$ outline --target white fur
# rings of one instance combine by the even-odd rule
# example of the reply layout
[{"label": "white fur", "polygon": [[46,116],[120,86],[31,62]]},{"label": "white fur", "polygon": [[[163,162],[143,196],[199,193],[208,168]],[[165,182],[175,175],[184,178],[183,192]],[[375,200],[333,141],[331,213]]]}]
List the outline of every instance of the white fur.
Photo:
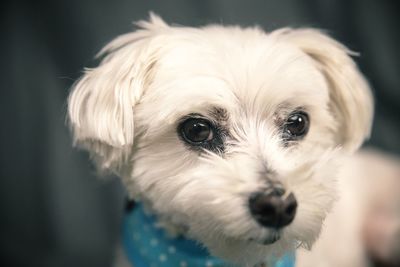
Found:
[{"label": "white fur", "polygon": [[[216,256],[247,266],[270,259],[298,246],[310,248],[319,235],[322,224],[337,195],[336,182],[341,156],[356,150],[369,135],[373,110],[371,94],[368,85],[350,57],[347,49],[320,31],[311,29],[283,29],[267,33],[256,27],[246,28],[213,25],[201,28],[170,26],[152,14],[149,22],[138,22],[141,29],[116,38],[100,54],[105,57],[99,67],[87,71],[74,88],[69,99],[69,118],[75,142],[90,152],[100,170],[114,172],[121,177],[134,198],[145,203],[146,207],[158,216],[160,224],[172,233],[183,234],[200,241]],[[282,182],[287,192],[293,192],[299,204],[295,220],[283,230],[283,236],[272,245],[261,245],[262,241],[272,234],[270,230],[259,225],[250,215],[247,205],[249,195],[265,186],[267,179]],[[227,110],[229,135],[223,155],[207,152],[196,152],[188,148],[177,135],[177,125],[183,116],[194,113],[208,115],[215,107]],[[293,146],[283,146],[276,120],[299,107],[308,112],[311,120],[311,127],[306,137]]]},{"label": "white fur", "polygon": [[338,181],[340,198],[326,218],[320,237],[314,245],[311,251],[299,250],[296,259],[296,267],[311,267],[315,266],[326,267],[360,267],[371,266],[369,260],[371,256],[390,266],[399,266],[400,260],[400,169],[400,159],[374,150],[365,150],[355,156],[349,157],[343,162]]}]

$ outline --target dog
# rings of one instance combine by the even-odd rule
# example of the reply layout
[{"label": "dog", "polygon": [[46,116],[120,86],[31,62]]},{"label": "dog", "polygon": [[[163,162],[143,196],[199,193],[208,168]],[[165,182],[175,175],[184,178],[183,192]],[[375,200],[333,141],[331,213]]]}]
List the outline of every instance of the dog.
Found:
[{"label": "dog", "polygon": [[391,267],[400,266],[400,165],[400,161],[398,157],[369,148],[361,151],[343,161],[338,180],[339,197],[324,222],[324,226],[319,238],[310,252],[300,248],[297,252],[296,266],[300,267],[317,266],[333,267],[337,266],[344,267],[382,266]]},{"label": "dog", "polygon": [[[152,13],[149,20],[138,22],[139,30],[118,37],[109,43],[99,54],[102,59],[98,67],[86,70],[82,77],[74,86],[68,100],[68,117],[75,144],[88,151],[99,172],[109,172],[121,177],[131,198],[143,207],[144,213],[155,217],[156,224],[171,237],[186,237],[205,247],[209,253],[229,263],[245,266],[264,264],[271,266],[284,255],[302,248],[310,250],[320,235],[327,215],[340,197],[342,168],[370,134],[373,112],[373,99],[369,85],[351,58],[355,54],[320,30],[283,28],[267,33],[258,27],[244,28],[233,26],[211,25],[199,28],[171,26]],[[301,254],[298,260],[307,264],[309,255]]]}]

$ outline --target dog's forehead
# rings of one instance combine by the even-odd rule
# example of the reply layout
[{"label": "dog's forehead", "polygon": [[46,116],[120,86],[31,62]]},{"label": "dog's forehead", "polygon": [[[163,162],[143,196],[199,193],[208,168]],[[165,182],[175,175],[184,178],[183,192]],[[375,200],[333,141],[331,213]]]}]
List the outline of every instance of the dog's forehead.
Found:
[{"label": "dog's forehead", "polygon": [[160,56],[154,80],[149,91],[149,98],[157,101],[164,113],[168,110],[174,110],[175,114],[196,113],[211,106],[221,107],[227,110],[250,107],[257,110],[263,109],[267,112],[271,112],[284,103],[294,107],[301,106],[325,105],[328,100],[328,92],[326,83],[323,76],[309,57],[298,48],[293,45],[280,41],[257,29],[245,30],[237,28],[231,30],[221,27],[201,30],[188,34],[180,33],[179,37],[171,38]]}]

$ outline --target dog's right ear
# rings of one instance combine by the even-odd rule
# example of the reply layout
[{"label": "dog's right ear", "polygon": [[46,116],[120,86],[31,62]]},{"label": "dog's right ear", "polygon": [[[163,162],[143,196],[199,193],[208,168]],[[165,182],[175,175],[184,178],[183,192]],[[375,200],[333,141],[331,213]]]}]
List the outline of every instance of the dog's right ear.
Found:
[{"label": "dog's right ear", "polygon": [[116,172],[116,164],[120,164],[128,153],[133,144],[134,138],[134,106],[140,99],[150,81],[157,58],[157,42],[153,42],[153,38],[168,27],[162,19],[151,13],[149,21],[141,21],[137,23],[140,29],[134,32],[118,37],[101,50],[99,55],[104,57],[98,67],[86,70],[84,75],[74,86],[68,100],[68,119],[73,135],[74,143],[90,152],[100,170],[110,170]]}]

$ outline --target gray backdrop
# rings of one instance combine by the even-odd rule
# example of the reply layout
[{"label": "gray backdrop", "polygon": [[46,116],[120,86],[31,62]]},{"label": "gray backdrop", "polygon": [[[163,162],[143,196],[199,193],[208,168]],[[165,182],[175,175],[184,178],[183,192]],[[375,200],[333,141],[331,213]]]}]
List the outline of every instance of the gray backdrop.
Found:
[{"label": "gray backdrop", "polygon": [[121,215],[123,211],[124,193],[118,179],[97,180],[94,176],[94,172],[85,153],[71,149],[71,139],[65,124],[65,103],[71,84],[79,77],[84,66],[94,66],[93,57],[98,50],[115,36],[132,30],[131,22],[145,18],[150,10],[162,15],[165,21],[194,26],[215,22],[227,24],[253,25],[258,24],[269,30],[284,26],[311,26],[327,29],[336,38],[361,54],[356,60],[374,87],[377,114],[370,144],[395,153],[400,153],[399,70],[399,11],[396,1],[367,1],[363,0],[343,1],[316,0],[300,1],[241,1],[237,0],[213,1],[135,1],[121,0],[109,1],[89,0],[39,1],[2,1],[1,8],[2,33],[0,42],[1,60],[0,188],[0,254],[1,266],[110,266],[113,251],[112,246],[117,240]]}]

